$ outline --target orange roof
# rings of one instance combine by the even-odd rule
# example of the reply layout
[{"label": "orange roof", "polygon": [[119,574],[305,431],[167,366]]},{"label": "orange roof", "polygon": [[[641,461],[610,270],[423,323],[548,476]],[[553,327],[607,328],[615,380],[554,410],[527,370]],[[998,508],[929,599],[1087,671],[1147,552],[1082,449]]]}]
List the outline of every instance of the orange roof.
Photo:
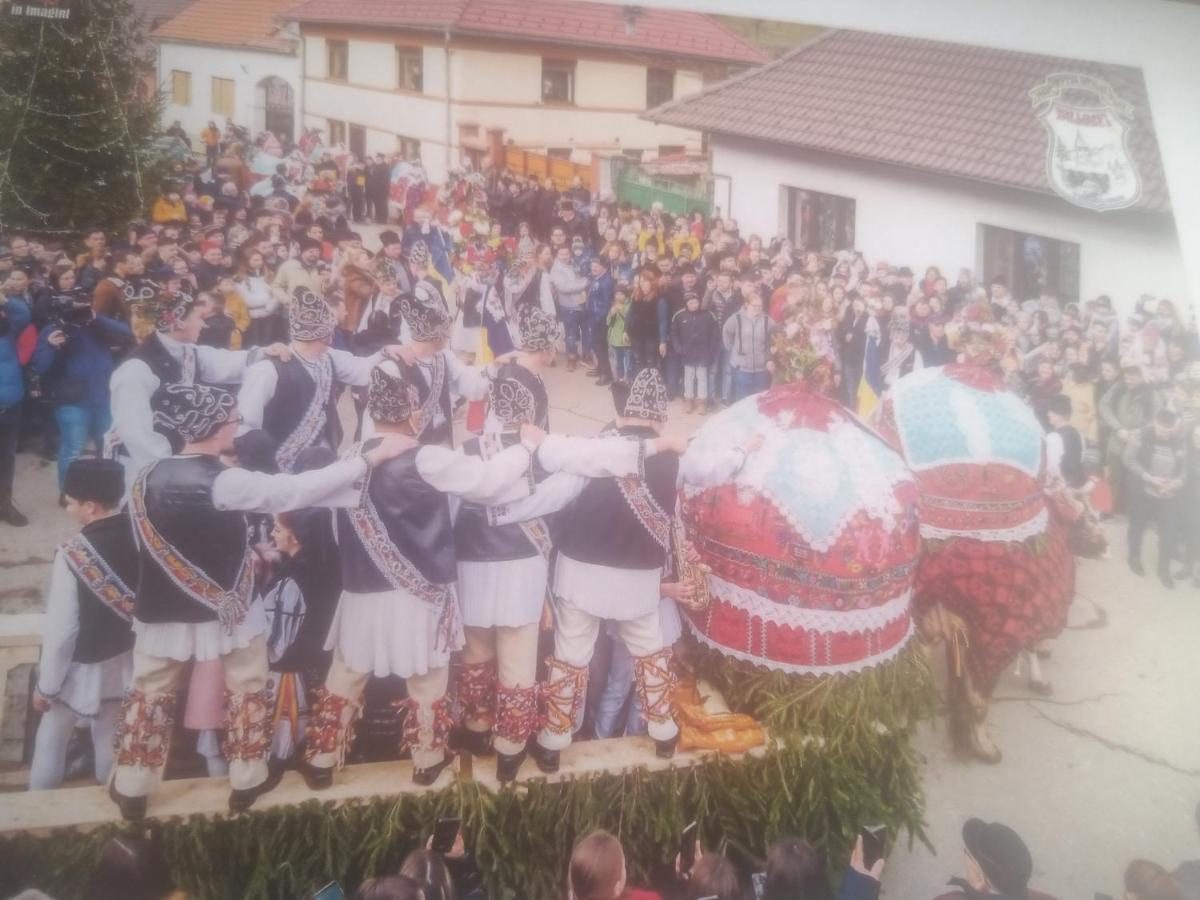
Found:
[{"label": "orange roof", "polygon": [[280,53],[292,53],[295,42],[279,36],[281,24],[277,19],[279,14],[294,5],[295,0],[196,0],[189,6],[154,30],[153,37],[160,39],[210,45],[245,48]]}]

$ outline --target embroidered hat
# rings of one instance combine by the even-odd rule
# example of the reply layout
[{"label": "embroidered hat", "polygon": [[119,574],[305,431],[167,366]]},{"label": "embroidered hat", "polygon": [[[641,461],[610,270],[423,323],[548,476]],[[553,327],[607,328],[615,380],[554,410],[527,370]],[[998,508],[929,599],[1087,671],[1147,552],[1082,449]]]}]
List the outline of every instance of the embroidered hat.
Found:
[{"label": "embroidered hat", "polygon": [[513,429],[527,423],[545,428],[548,417],[548,398],[544,384],[539,376],[513,361],[502,365],[490,386],[489,401],[493,415],[507,429]]},{"label": "embroidered hat", "polygon": [[63,484],[63,494],[81,502],[93,501],[107,509],[113,509],[119,506],[125,489],[124,468],[117,460],[82,457],[71,462],[67,470]]},{"label": "embroidered hat", "polygon": [[643,419],[661,422],[666,421],[668,401],[666,388],[658,368],[645,368],[640,371],[630,384],[627,396],[618,408],[618,413],[627,418]]},{"label": "embroidered hat", "polygon": [[140,309],[147,317],[152,318],[157,331],[165,333],[170,331],[196,307],[198,298],[186,292],[170,293],[158,290],[156,284],[142,282],[134,289],[136,299],[131,299],[130,304]]},{"label": "embroidered hat", "polygon": [[424,265],[428,263],[430,254],[428,246],[424,241],[418,240],[411,247],[408,252],[408,258],[410,262],[415,265]]},{"label": "embroidered hat", "polygon": [[328,340],[332,338],[336,327],[336,314],[327,302],[304,286],[299,286],[294,290],[292,303],[288,313],[289,330],[291,339],[299,341],[311,341]]},{"label": "embroidered hat", "polygon": [[419,399],[417,389],[401,373],[394,361],[387,360],[376,366],[371,371],[368,389],[367,408],[372,419],[378,424],[395,425],[408,423],[412,416],[419,406]]},{"label": "embroidered hat", "polygon": [[520,337],[521,349],[530,352],[541,352],[554,349],[563,329],[556,317],[543,311],[540,307],[530,304],[519,306],[517,317],[518,330]]},{"label": "embroidered hat", "polygon": [[212,436],[220,427],[234,418],[236,411],[236,396],[225,389],[199,384],[167,384],[161,393],[157,394],[153,404],[154,424],[174,434],[185,442],[200,441]]},{"label": "embroidered hat", "polygon": [[430,341],[448,337],[452,324],[444,305],[438,297],[418,295],[399,297],[399,303],[402,315],[410,330],[413,340],[421,342]]}]

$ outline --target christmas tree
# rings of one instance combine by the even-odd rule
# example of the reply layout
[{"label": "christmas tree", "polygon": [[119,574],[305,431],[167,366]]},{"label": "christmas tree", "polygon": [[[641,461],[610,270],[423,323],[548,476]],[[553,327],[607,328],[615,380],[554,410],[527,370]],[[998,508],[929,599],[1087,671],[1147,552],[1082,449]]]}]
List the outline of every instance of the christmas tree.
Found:
[{"label": "christmas tree", "polygon": [[94,226],[115,230],[144,214],[167,173],[167,163],[153,145],[160,135],[158,91],[144,89],[143,78],[153,72],[154,48],[146,41],[145,28],[127,0],[74,0],[67,20],[22,17],[5,13],[0,18],[0,188],[0,229],[47,235],[69,235]]}]

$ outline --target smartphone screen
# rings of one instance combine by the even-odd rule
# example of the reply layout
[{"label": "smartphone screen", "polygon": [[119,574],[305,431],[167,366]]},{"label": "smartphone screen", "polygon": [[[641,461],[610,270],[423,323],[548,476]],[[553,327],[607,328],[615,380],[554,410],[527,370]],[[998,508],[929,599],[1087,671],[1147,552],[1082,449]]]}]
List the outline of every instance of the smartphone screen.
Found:
[{"label": "smartphone screen", "polygon": [[884,853],[884,846],[887,833],[887,829],[885,825],[864,826],[860,832],[863,843],[863,862],[868,870],[872,868],[878,860],[882,858]]},{"label": "smartphone screen", "polygon": [[316,892],[313,896],[313,900],[345,900],[345,895],[340,885],[336,882],[330,882]]},{"label": "smartphone screen", "polygon": [[696,838],[698,825],[694,820],[681,831],[680,843],[681,873],[690,872],[694,865],[695,861]]},{"label": "smartphone screen", "polygon": [[454,817],[438,818],[435,824],[431,848],[435,853],[445,854],[451,851],[461,827],[461,819]]}]

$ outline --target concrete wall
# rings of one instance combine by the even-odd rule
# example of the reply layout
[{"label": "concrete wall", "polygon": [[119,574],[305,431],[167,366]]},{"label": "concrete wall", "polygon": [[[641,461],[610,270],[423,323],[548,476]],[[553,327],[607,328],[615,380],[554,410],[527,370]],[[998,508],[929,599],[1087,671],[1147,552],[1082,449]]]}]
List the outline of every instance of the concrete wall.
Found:
[{"label": "concrete wall", "polygon": [[[163,41],[160,45],[159,78],[165,101],[163,120],[166,125],[178,119],[193,138],[193,144],[209,120],[215,120],[221,128],[225,119],[212,111],[212,77],[226,78],[235,81],[235,105],[233,121],[256,133],[263,128],[263,108],[258,85],[263,79],[273,76],[281,78],[291,84],[294,101],[294,119],[299,135],[301,83],[300,57],[262,52],[186,44]],[[171,92],[173,70],[189,72],[191,76],[191,104],[185,107],[173,104]]]},{"label": "concrete wall", "polygon": [[1074,207],[1061,198],[957,179],[953,179],[830,155],[712,136],[713,173],[731,178],[731,210],[744,235],[755,233],[768,237],[787,232],[781,215],[780,186],[806,188],[856,200],[856,245],[870,260],[883,258],[896,265],[908,265],[919,274],[928,265],[937,265],[952,278],[959,267],[969,267],[982,276],[982,252],[978,225],[991,225],[1080,244],[1080,286],[1082,299],[1108,293],[1119,307],[1129,309],[1142,293],[1186,301],[1190,295],[1173,219],[1127,211],[1099,213]]}]

